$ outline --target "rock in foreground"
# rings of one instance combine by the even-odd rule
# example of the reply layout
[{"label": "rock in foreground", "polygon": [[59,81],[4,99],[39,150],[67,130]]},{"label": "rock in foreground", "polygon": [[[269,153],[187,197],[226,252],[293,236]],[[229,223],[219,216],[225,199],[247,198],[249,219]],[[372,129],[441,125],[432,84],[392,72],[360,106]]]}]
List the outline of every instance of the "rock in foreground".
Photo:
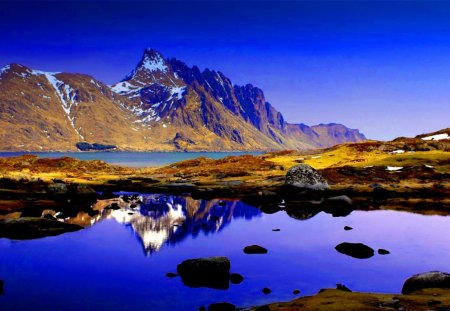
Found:
[{"label": "rock in foreground", "polygon": [[42,237],[59,235],[64,233],[77,231],[84,228],[78,225],[65,223],[54,220],[44,218],[28,217],[24,217],[16,219],[11,219],[0,221],[0,238],[5,238],[21,240],[30,239],[42,238]]},{"label": "rock in foreground", "polygon": [[345,242],[340,244],[335,247],[336,250],[341,253],[355,258],[362,259],[366,259],[372,257],[374,254],[374,250],[368,246],[364,244],[360,243],[351,243]]},{"label": "rock in foreground", "polygon": [[299,164],[289,169],[286,175],[285,183],[286,185],[309,189],[314,190],[325,190],[330,188],[327,182],[315,169],[308,165],[304,164]]},{"label": "rock in foreground", "polygon": [[434,271],[423,273],[414,275],[406,280],[403,286],[402,291],[403,294],[409,294],[415,291],[427,288],[445,288],[450,289],[450,274],[444,272]]},{"label": "rock in foreground", "polygon": [[207,258],[201,258],[185,260],[177,266],[177,272],[180,276],[184,284],[191,287],[206,287],[218,289],[227,289],[229,286],[230,272],[230,262],[228,258],[224,257],[211,257]]}]

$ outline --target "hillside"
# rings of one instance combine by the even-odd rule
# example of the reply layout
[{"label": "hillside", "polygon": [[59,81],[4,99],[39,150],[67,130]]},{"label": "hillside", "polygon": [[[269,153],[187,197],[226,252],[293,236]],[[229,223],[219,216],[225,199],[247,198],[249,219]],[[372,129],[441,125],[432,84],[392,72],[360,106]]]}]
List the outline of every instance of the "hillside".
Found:
[{"label": "hillside", "polygon": [[165,58],[155,50],[147,49],[134,70],[122,81],[110,86],[87,75],[79,74],[42,72],[15,63],[0,69],[0,150],[21,151],[77,150],[76,144],[82,142],[116,146],[118,150],[155,151],[244,150],[310,149],[328,147],[339,143],[365,140],[364,134],[339,124],[322,124],[314,126],[287,123],[284,118],[265,98],[262,90],[249,84],[242,86],[235,85],[222,73],[206,69],[202,72],[195,66],[191,68],[179,60]]}]

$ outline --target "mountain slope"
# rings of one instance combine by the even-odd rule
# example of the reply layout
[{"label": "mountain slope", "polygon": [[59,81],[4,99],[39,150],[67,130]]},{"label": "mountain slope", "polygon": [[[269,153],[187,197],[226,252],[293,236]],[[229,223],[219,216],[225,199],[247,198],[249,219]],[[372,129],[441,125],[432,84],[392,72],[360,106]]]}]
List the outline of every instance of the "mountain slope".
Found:
[{"label": "mountain slope", "polygon": [[337,143],[366,139],[360,132],[335,124],[313,126],[290,124],[284,121],[283,116],[265,99],[263,91],[251,85],[236,86],[222,73],[209,70],[200,71],[196,66],[191,68],[177,59],[165,59],[158,51],[147,49],[134,70],[122,81],[110,87],[85,74],[51,73],[34,70],[21,65],[12,64],[0,70],[0,150],[76,150],[75,143],[82,142],[116,145],[120,150],[157,150],[162,151],[185,150],[255,150],[306,149],[331,146]]}]

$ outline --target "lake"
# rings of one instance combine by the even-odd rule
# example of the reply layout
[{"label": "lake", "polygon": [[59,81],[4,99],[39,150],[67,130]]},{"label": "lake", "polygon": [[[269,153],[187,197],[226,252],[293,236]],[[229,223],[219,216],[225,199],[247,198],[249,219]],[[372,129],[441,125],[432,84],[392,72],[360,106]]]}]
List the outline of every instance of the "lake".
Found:
[{"label": "lake", "polygon": [[[316,294],[321,288],[333,288],[340,282],[355,291],[372,291],[398,294],[405,279],[414,274],[432,270],[447,271],[450,254],[450,218],[381,210],[373,211],[353,211],[348,217],[334,217],[322,212],[308,219],[299,220],[291,217],[284,211],[265,215],[259,209],[236,200],[196,200],[190,197],[161,194],[138,194],[136,207],[126,198],[98,202],[94,207],[100,214],[91,217],[83,213],[63,221],[87,224],[87,229],[54,237],[23,241],[0,239],[0,277],[5,283],[4,294],[0,296],[0,310],[197,310],[212,303],[226,301],[241,307],[294,299],[293,290],[300,289],[302,295]],[[241,274],[245,280],[239,284],[230,284],[228,289],[192,288],[183,284],[181,277],[167,278],[166,273],[175,272],[178,264],[187,259],[211,256],[227,256],[231,261],[231,271]],[[335,246],[343,242],[361,242],[375,249],[375,255],[368,259],[358,259],[336,252]],[[258,244],[268,249],[268,254],[248,255],[243,252],[244,246]],[[376,251],[380,248],[388,249],[392,254],[379,256]],[[113,210],[104,208],[112,202],[117,202],[119,209]],[[265,296],[261,290],[268,286],[273,292]],[[350,226],[354,229],[346,232],[343,226]]]},{"label": "lake", "polygon": [[247,154],[256,155],[262,154],[262,152],[0,152],[0,157],[9,157],[18,156],[26,154],[34,154],[41,158],[51,158],[70,157],[82,160],[101,160],[111,164],[133,167],[138,167],[161,166],[181,161],[202,157],[217,159],[223,158],[229,156],[235,156]]}]

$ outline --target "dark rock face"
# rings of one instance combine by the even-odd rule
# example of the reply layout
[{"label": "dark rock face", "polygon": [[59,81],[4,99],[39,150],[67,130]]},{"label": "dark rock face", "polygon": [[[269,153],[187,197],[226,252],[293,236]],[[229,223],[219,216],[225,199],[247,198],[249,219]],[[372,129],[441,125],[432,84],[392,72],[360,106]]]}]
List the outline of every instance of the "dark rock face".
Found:
[{"label": "dark rock face", "polygon": [[421,289],[430,288],[450,288],[450,274],[443,272],[436,271],[433,271],[414,275],[406,280],[403,286],[402,291],[403,294],[408,294]]},{"label": "dark rock face", "polygon": [[304,164],[299,164],[289,169],[286,175],[285,185],[287,185],[314,190],[325,190],[330,188],[327,182],[315,169],[308,165]]},{"label": "dark rock face", "polygon": [[345,242],[340,244],[335,247],[336,250],[341,253],[355,258],[362,259],[366,259],[372,257],[374,254],[374,250],[368,246],[361,243],[351,243]]},{"label": "dark rock face", "polygon": [[222,302],[220,303],[216,303],[209,305],[208,310],[211,311],[235,311],[236,309],[235,305],[226,302]]},{"label": "dark rock face", "polygon": [[267,249],[258,245],[249,245],[251,246],[247,246],[243,249],[244,253],[249,254],[265,254],[269,251]]},{"label": "dark rock face", "polygon": [[230,262],[228,258],[224,257],[211,257],[207,258],[201,258],[185,260],[177,266],[177,272],[181,277],[184,284],[191,287],[206,287],[218,289],[227,289],[229,286],[230,272]]},{"label": "dark rock face", "polygon": [[5,238],[21,240],[30,239],[42,238],[42,237],[59,235],[64,233],[76,231],[84,228],[74,224],[68,224],[54,220],[44,218],[28,217],[22,217],[22,218],[0,221],[0,238]]}]

